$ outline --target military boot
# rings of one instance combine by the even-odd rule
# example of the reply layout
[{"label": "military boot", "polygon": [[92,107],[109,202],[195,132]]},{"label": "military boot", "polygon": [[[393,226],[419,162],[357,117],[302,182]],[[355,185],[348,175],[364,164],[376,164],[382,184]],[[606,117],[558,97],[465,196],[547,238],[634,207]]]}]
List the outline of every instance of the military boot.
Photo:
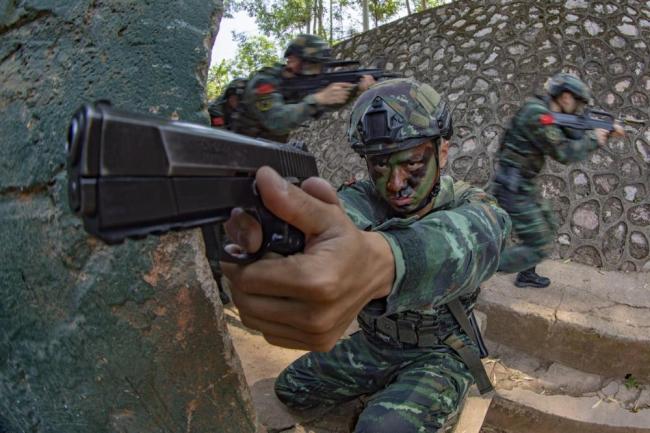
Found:
[{"label": "military boot", "polygon": [[549,286],[550,282],[550,279],[539,275],[535,272],[535,267],[519,272],[515,282],[515,286],[520,287],[528,287],[543,288]]}]

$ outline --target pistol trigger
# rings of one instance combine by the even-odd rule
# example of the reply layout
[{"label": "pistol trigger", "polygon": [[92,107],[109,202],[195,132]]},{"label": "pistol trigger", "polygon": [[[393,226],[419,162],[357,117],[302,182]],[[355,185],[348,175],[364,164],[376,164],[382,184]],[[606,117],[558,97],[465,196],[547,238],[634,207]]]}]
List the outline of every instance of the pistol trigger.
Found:
[{"label": "pistol trigger", "polygon": [[265,252],[274,252],[285,256],[297,253],[303,251],[304,247],[304,234],[294,227],[272,214],[260,201],[259,207],[257,209],[259,220],[262,226],[263,238],[261,250]]}]

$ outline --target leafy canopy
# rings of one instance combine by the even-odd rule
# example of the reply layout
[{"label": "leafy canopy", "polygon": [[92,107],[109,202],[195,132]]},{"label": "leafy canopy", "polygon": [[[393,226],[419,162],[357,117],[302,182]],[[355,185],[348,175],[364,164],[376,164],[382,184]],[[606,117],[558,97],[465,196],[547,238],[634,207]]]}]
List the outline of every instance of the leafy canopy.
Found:
[{"label": "leafy canopy", "polygon": [[280,61],[277,47],[268,37],[261,35],[249,36],[243,33],[239,33],[233,32],[233,36],[237,43],[238,47],[237,52],[233,60],[223,60],[209,70],[207,84],[207,96],[210,101],[219,96],[227,85],[231,80],[238,77],[247,78],[253,73],[265,66],[270,66]]}]

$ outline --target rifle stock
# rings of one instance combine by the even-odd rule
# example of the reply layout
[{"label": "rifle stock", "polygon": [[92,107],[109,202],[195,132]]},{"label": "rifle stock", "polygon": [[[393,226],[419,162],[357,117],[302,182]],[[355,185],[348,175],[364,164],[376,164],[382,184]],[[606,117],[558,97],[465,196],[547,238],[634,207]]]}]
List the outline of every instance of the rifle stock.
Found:
[{"label": "rifle stock", "polygon": [[189,123],[168,120],[154,116],[132,113],[115,109],[106,101],[80,107],[73,117],[68,132],[68,193],[70,209],[82,219],[87,232],[109,244],[120,243],[126,238],[140,238],[150,234],[158,235],[171,230],[182,230],[226,221],[234,207],[241,207],[255,213],[262,223],[264,235],[263,248],[255,255],[238,258],[226,255],[223,260],[246,261],[253,260],[268,250],[288,254],[302,250],[304,236],[299,231],[273,216],[263,206],[254,186],[255,173],[263,164],[272,167],[282,176],[296,183],[318,174],[315,159],[311,154],[291,146]]}]

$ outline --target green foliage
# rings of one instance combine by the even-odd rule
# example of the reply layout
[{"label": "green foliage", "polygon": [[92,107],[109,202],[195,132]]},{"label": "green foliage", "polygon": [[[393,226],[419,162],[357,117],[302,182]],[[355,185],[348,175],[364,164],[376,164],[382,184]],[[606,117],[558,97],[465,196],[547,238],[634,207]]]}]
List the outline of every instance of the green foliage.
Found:
[{"label": "green foliage", "polygon": [[385,21],[389,19],[398,13],[401,5],[401,2],[398,0],[369,0],[368,4],[369,12],[373,19],[376,28],[380,22]]},{"label": "green foliage", "polygon": [[263,35],[249,36],[242,33],[234,33],[234,37],[238,44],[238,52],[231,64],[231,70],[232,78],[237,77],[246,77],[265,66],[270,66],[280,61],[278,54],[278,47],[270,39]]},{"label": "green foliage", "polygon": [[631,374],[627,373],[625,376],[624,386],[628,389],[637,389],[641,386],[637,379]]},{"label": "green foliage", "polygon": [[230,80],[230,62],[223,59],[219,64],[211,67],[208,72],[206,87],[206,91],[207,99],[210,100],[216,99],[221,93]]},{"label": "green foliage", "polygon": [[416,12],[420,12],[430,8],[433,8],[439,6],[444,3],[443,1],[439,0],[415,0],[416,4]]},{"label": "green foliage", "polygon": [[222,60],[219,64],[214,66],[209,70],[206,88],[207,98],[210,100],[217,98],[230,81],[237,77],[247,78],[254,72],[265,66],[269,66],[280,61],[278,54],[278,47],[270,40],[266,37],[261,35],[253,36],[248,36],[242,33],[234,33],[234,38],[237,42],[238,46],[237,52],[233,60]]},{"label": "green foliage", "polygon": [[311,15],[313,8],[313,0],[236,0],[230,2],[230,11],[234,12],[241,11],[245,11],[249,16],[254,17],[257,25],[262,33],[279,41],[282,45],[286,45],[289,39],[295,34],[302,32],[306,32],[311,19]]},{"label": "green foliage", "polygon": [[300,33],[316,34],[329,41],[337,39],[336,35],[344,34],[343,26],[344,10],[358,0],[260,0],[230,0],[226,9],[230,14],[244,10],[249,16],[254,17],[257,25],[263,34],[276,40],[282,46],[286,46],[291,39]]}]

